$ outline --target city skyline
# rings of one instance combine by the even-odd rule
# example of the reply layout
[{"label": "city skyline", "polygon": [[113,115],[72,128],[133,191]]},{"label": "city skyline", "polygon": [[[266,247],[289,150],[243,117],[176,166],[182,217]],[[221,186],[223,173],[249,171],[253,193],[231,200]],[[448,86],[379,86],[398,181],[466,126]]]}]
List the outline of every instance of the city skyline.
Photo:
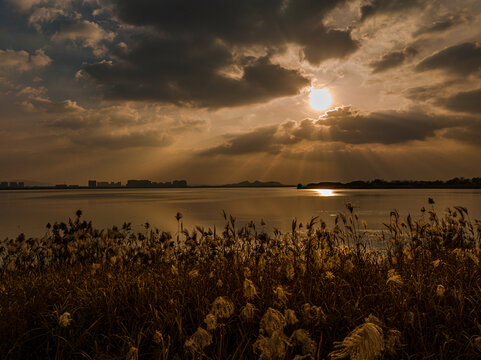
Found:
[{"label": "city skyline", "polygon": [[251,1],[203,2],[191,1],[143,1],[136,3],[125,0],[7,0],[0,3],[0,165],[2,178],[52,183],[85,184],[90,178],[114,178],[124,182],[133,174],[138,179],[187,179],[194,184],[224,184],[250,179],[294,184],[324,181],[351,181],[359,179],[443,179],[480,176],[477,164],[481,163],[481,2],[475,0],[453,1],[443,0],[421,1],[417,0]]}]

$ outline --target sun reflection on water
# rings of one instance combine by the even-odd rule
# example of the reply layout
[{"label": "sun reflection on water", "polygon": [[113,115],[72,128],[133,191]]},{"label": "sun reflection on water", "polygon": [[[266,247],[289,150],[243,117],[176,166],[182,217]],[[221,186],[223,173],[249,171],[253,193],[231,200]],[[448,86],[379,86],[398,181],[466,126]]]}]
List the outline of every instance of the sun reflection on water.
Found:
[{"label": "sun reflection on water", "polygon": [[314,189],[313,191],[319,196],[323,197],[327,197],[336,196],[336,194],[333,190],[329,189]]}]

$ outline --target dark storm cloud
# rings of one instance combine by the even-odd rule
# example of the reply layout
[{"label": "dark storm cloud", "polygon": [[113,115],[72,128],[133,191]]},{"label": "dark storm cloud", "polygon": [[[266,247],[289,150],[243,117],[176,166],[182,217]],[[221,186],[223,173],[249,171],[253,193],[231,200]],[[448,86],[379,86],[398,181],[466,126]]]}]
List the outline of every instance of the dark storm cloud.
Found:
[{"label": "dark storm cloud", "polygon": [[461,79],[452,79],[447,80],[430,84],[425,86],[420,86],[406,89],[402,93],[405,97],[416,102],[420,101],[421,102],[436,101],[443,97],[450,88],[455,85],[459,85],[460,81],[464,81]]},{"label": "dark storm cloud", "polygon": [[409,88],[402,93],[407,98],[414,101],[419,101],[424,102],[439,97],[440,91],[441,90],[439,86],[421,86],[419,87]]},{"label": "dark storm cloud", "polygon": [[481,146],[481,118],[477,117],[464,126],[457,127],[451,128],[446,130],[443,135],[444,137],[454,139],[460,142],[465,143],[476,146]]},{"label": "dark storm cloud", "polygon": [[323,16],[341,1],[322,2],[311,0],[286,1],[282,0],[256,1],[252,0],[236,1],[217,0],[205,1],[184,0],[178,1],[144,1],[137,2],[118,0],[113,2],[115,11],[120,21],[133,26],[135,30],[126,30],[124,36],[126,44],[112,51],[113,62],[101,62],[84,66],[85,73],[104,86],[105,97],[115,99],[145,100],[214,108],[264,102],[278,97],[293,95],[309,83],[308,79],[296,70],[288,69],[271,62],[271,55],[281,53],[291,44],[299,45],[307,61],[316,65],[329,58],[342,58],[356,50],[358,45],[351,37],[350,31],[327,29],[322,23]]},{"label": "dark storm cloud", "polygon": [[274,136],[277,130],[277,126],[271,126],[267,127],[258,128],[250,132],[238,135],[229,135],[225,136],[227,139],[227,143],[200,152],[201,155],[217,155],[221,154],[226,155],[239,155],[244,154],[265,152],[270,153],[278,153],[281,145],[276,143]]},{"label": "dark storm cloud", "polygon": [[200,155],[237,155],[262,152],[275,153],[281,152],[284,147],[305,141],[327,143],[336,143],[356,145],[371,144],[383,144],[387,145],[404,143],[416,140],[424,140],[435,135],[436,131],[460,125],[465,125],[467,121],[447,117],[430,115],[423,112],[407,111],[374,112],[367,114],[362,114],[348,107],[344,107],[329,112],[318,120],[305,119],[299,123],[289,122],[276,126],[258,128],[243,134],[227,136],[225,143],[202,151]]},{"label": "dark storm cloud", "polygon": [[374,112],[366,115],[359,113],[348,108],[342,108],[335,111],[329,112],[324,119],[319,120],[318,125],[328,126],[329,130],[329,137],[334,141],[338,141],[350,144],[356,144],[377,143],[386,145],[406,142],[416,140],[422,140],[435,135],[435,131],[452,125],[453,120],[442,116],[432,116],[423,112],[409,111]]},{"label": "dark storm cloud", "polygon": [[428,34],[440,33],[452,28],[453,27],[458,25],[465,21],[464,17],[458,16],[452,16],[452,17],[436,21],[429,25],[421,27],[412,35],[416,37],[421,35]]},{"label": "dark storm cloud", "polygon": [[405,62],[405,60],[415,55],[419,52],[417,50],[411,47],[408,47],[401,51],[393,51],[386,54],[379,60],[371,62],[369,66],[373,69],[372,73],[379,73],[401,65]]},{"label": "dark storm cloud", "polygon": [[476,114],[481,114],[481,89],[471,90],[473,91],[462,92],[454,95],[450,97],[438,100],[438,104],[450,110],[461,112]]},{"label": "dark storm cloud", "polygon": [[224,66],[233,64],[233,59],[222,44],[193,42],[178,47],[178,43],[160,39],[157,41],[143,42],[115,64],[104,62],[86,66],[85,70],[90,76],[106,86],[105,96],[109,99],[134,100],[147,100],[177,104],[216,108],[226,106],[234,106],[267,101],[277,97],[293,95],[310,82],[296,70],[291,70],[272,63],[265,57],[254,59],[244,59],[243,72],[241,77],[224,76],[220,71]]},{"label": "dark storm cloud", "polygon": [[419,63],[416,67],[417,71],[437,70],[438,69],[461,75],[469,75],[477,71],[481,68],[481,47],[479,43],[475,42],[467,42],[461,44],[449,47],[428,57]]},{"label": "dark storm cloud", "polygon": [[401,12],[416,7],[421,6],[421,0],[372,0],[366,4],[361,7],[361,20],[364,20],[377,14],[388,14],[392,13]]},{"label": "dark storm cloud", "polygon": [[[150,25],[156,27],[161,33],[182,38],[190,37],[194,34],[203,38],[212,39],[221,39],[231,45],[242,46],[259,45],[273,47],[284,46],[290,42],[298,44],[310,53],[316,54],[313,58],[308,60],[315,63],[331,57],[343,57],[356,49],[357,45],[351,38],[349,31],[330,31],[322,25],[324,15],[344,0],[321,1],[315,0],[266,0],[262,1],[252,0],[211,0],[207,1],[187,0],[181,0],[175,1],[163,0],[156,1],[144,0],[133,2],[129,0],[113,0],[118,15],[121,20],[127,23],[140,26]],[[322,49],[322,54],[318,54],[318,46]]]}]

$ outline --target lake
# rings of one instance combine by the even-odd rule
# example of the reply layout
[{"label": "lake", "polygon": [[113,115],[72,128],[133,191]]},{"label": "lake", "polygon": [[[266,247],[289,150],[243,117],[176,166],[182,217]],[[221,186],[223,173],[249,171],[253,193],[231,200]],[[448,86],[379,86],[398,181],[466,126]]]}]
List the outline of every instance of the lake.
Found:
[{"label": "lake", "polygon": [[65,221],[74,216],[77,209],[83,210],[83,219],[92,220],[95,227],[103,228],[115,225],[121,226],[124,221],[131,222],[135,231],[140,231],[145,221],[165,231],[176,232],[178,226],[174,215],[178,212],[183,214],[184,228],[191,229],[196,225],[221,228],[224,224],[223,211],[235,217],[240,225],[253,220],[259,229],[262,218],[266,223],[264,229],[271,232],[274,226],[285,232],[289,229],[292,219],[296,218],[302,223],[317,215],[329,224],[333,224],[336,215],[342,211],[346,211],[345,204],[351,201],[356,207],[355,212],[366,221],[370,230],[380,230],[384,228],[383,222],[388,222],[390,210],[397,209],[403,217],[409,213],[419,217],[421,207],[431,208],[428,202],[429,196],[435,200],[434,208],[439,212],[443,212],[446,208],[458,205],[468,208],[471,218],[481,219],[481,190],[461,189],[354,189],[319,190],[288,188],[187,188],[183,189],[87,189],[0,191],[0,238],[15,237],[22,232],[29,236],[42,236],[45,232],[45,226],[48,222]]}]

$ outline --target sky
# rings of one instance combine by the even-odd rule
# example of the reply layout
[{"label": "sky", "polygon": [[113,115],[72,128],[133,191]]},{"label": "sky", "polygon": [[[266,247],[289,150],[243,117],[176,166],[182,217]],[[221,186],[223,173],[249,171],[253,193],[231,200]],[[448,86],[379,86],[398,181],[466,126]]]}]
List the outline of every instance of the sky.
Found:
[{"label": "sky", "polygon": [[[221,184],[246,180],[279,181],[292,184],[325,181],[416,179],[430,180],[481,176],[481,0],[155,0],[0,0],[0,181],[19,179],[54,184],[62,183],[86,185],[88,179],[115,181],[131,179],[171,180],[184,178],[191,184]],[[319,89],[330,98],[322,110],[310,101],[311,92]]]}]

